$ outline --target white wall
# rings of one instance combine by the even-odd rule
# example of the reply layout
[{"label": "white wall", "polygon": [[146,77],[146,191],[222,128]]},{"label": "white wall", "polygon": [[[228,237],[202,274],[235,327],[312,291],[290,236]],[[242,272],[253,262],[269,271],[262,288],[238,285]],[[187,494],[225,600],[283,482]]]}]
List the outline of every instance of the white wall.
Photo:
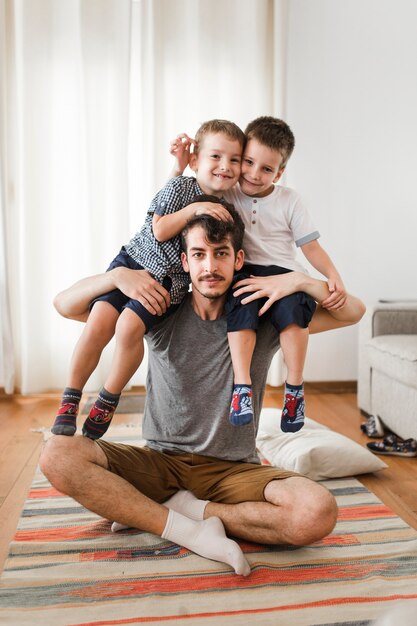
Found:
[{"label": "white wall", "polygon": [[[348,290],[370,303],[382,298],[417,299],[415,271],[417,264],[416,239],[417,233],[417,3],[411,0],[289,0],[289,20],[286,117],[296,136],[296,149],[288,167],[286,183],[304,196],[322,236],[321,243],[331,255],[343,277]],[[311,341],[305,376],[306,380],[347,380],[356,378],[357,328],[353,327],[314,337]]]}]

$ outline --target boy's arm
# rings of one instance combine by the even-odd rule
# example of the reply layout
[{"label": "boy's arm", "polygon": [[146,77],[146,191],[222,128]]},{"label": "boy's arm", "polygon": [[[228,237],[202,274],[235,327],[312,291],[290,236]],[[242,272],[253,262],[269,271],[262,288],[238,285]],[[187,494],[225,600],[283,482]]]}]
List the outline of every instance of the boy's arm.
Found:
[{"label": "boy's arm", "polygon": [[321,246],[316,239],[302,246],[301,249],[306,258],[313,267],[328,279],[328,285],[331,296],[321,303],[326,309],[340,308],[346,300],[347,294],[341,277],[335,266],[327,253]]},{"label": "boy's arm", "polygon": [[153,214],[152,227],[155,238],[160,242],[166,241],[179,234],[185,227],[190,219],[195,216],[205,214],[209,215],[223,221],[227,221],[232,219],[231,215],[223,205],[207,202],[194,202],[175,212],[164,215]]},{"label": "boy's arm", "polygon": [[170,294],[145,270],[135,270],[119,267],[107,272],[82,279],[57,295],[54,299],[54,306],[61,315],[67,318],[79,321],[86,321],[89,314],[89,304],[97,297],[114,289],[119,289],[130,298],[138,300],[151,314],[162,315],[170,304]]},{"label": "boy's arm", "polygon": [[186,133],[182,133],[170,142],[170,154],[174,156],[175,160],[173,167],[171,171],[170,177],[175,177],[183,174],[184,171],[189,164],[191,147],[196,144],[195,139],[189,137]]},{"label": "boy's arm", "polygon": [[234,287],[236,296],[246,293],[252,294],[242,300],[242,304],[261,298],[267,298],[266,302],[259,311],[259,315],[265,313],[276,300],[301,290],[313,297],[319,305],[309,326],[310,333],[315,333],[346,326],[357,323],[365,313],[366,308],[360,299],[347,293],[345,303],[338,308],[337,304],[331,311],[326,309],[321,305],[331,296],[327,283],[322,280],[316,279],[300,272],[291,272],[281,275],[261,277],[252,276],[237,283]]}]

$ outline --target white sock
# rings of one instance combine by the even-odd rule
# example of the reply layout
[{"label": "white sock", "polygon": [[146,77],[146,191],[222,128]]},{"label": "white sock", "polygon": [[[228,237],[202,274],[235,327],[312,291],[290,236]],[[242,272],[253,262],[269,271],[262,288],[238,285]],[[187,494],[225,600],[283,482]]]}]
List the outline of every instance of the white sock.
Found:
[{"label": "white sock", "polygon": [[115,533],[119,531],[124,530],[131,528],[130,526],[118,523],[117,522],[113,522],[111,528],[111,532]]},{"label": "white sock", "polygon": [[[189,518],[195,520],[200,521],[204,519],[204,511],[206,506],[209,501],[199,500],[190,491],[180,490],[162,504],[166,507],[184,515]],[[110,531],[114,533],[119,531],[128,529],[130,527],[113,521]]]},{"label": "white sock", "polygon": [[168,508],[179,513],[181,513],[187,517],[194,520],[200,521],[204,519],[204,510],[209,501],[206,501],[196,498],[192,492],[184,490],[180,490],[162,504]]},{"label": "white sock", "polygon": [[251,571],[250,566],[237,543],[227,537],[222,523],[220,519],[216,517],[211,517],[202,521],[196,521],[188,518],[180,513],[170,509],[166,525],[162,534],[162,537],[180,545],[206,558],[225,563],[229,565],[235,570],[236,574],[247,576]]}]

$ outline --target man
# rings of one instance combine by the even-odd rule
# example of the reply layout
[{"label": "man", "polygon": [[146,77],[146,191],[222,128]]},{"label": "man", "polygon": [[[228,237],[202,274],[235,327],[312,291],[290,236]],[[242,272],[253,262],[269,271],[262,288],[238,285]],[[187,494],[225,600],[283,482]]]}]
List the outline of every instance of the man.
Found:
[{"label": "man", "polygon": [[[208,558],[227,563],[240,575],[250,574],[250,568],[238,545],[225,534],[260,543],[305,545],[325,537],[335,526],[337,510],[334,498],[324,487],[294,473],[258,464],[255,446],[255,436],[269,364],[278,346],[275,332],[266,318],[260,325],[252,367],[253,371],[255,422],[235,429],[228,420],[232,371],[223,311],[226,295],[235,271],[243,265],[242,237],[244,227],[234,214],[235,223],[221,222],[205,215],[191,220],[183,234],[183,266],[190,274],[193,288],[177,311],[148,333],[149,361],[146,408],[143,426],[147,447],[138,448],[80,437],[55,436],[47,442],[41,458],[41,469],[55,487],[102,517],[161,536]],[[57,297],[56,306],[66,316],[82,320],[88,315],[88,304],[94,297],[113,288],[119,288],[132,297],[140,297],[158,312],[163,311],[166,292],[148,277],[141,276],[148,291],[131,287],[138,274],[132,270],[118,268],[105,274],[85,279]],[[284,291],[303,289],[322,302],[329,294],[325,283],[291,273],[291,280],[284,283]],[[318,330],[338,325],[322,316],[317,323]],[[347,318],[360,309],[359,304],[349,300]],[[257,283],[253,287],[267,296],[268,289]],[[342,320],[339,325],[350,323]]]}]

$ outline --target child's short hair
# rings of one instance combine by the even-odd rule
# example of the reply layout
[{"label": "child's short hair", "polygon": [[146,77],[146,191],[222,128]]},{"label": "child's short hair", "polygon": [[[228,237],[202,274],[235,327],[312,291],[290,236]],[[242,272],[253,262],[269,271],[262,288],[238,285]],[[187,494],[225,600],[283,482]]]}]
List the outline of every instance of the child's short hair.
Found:
[{"label": "child's short hair", "polygon": [[280,167],[285,167],[294,149],[295,143],[294,135],[287,123],[280,119],[269,116],[262,116],[249,123],[245,130],[246,140],[255,139],[261,144],[279,152],[283,156],[283,161]]},{"label": "child's short hair", "polygon": [[199,128],[195,136],[196,144],[193,151],[198,154],[198,147],[206,135],[213,134],[222,133],[232,140],[237,140],[240,144],[243,150],[246,140],[245,135],[241,129],[234,123],[228,120],[214,119],[204,122]]}]

